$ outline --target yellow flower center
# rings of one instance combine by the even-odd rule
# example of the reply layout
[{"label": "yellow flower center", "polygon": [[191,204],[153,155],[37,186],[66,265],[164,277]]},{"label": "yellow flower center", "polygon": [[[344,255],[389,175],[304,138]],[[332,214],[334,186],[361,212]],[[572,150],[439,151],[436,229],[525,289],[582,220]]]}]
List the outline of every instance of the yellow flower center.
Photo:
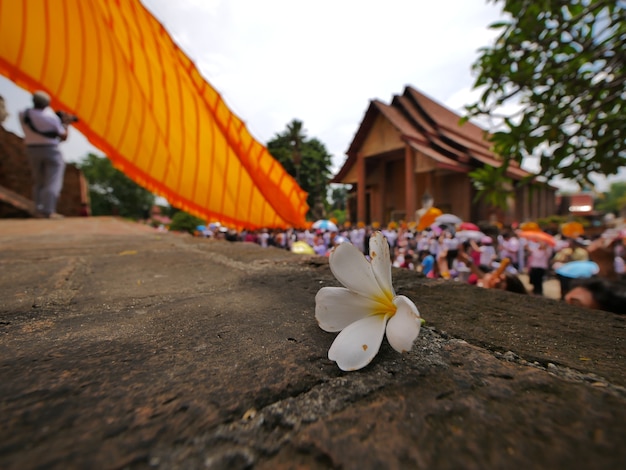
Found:
[{"label": "yellow flower center", "polygon": [[386,317],[390,318],[394,316],[397,310],[397,308],[393,302],[393,296],[391,292],[384,291],[385,296],[376,296],[373,300],[378,304],[376,309],[373,315],[383,315]]}]

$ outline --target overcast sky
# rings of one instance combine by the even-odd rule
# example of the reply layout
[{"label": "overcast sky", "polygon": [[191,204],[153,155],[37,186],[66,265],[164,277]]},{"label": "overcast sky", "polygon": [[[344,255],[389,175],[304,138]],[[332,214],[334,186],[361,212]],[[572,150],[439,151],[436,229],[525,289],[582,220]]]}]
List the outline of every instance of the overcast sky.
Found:
[{"label": "overcast sky", "polygon": [[[402,93],[406,85],[410,85],[458,113],[477,96],[470,91],[474,80],[470,66],[478,58],[478,48],[491,44],[496,34],[487,26],[500,18],[500,6],[484,0],[321,0],[313,1],[283,0],[141,0],[167,29],[175,41],[195,63],[203,76],[222,96],[230,109],[244,121],[252,135],[264,145],[294,119],[302,120],[307,137],[315,137],[322,141],[333,156],[333,170],[338,171],[345,159],[345,153],[372,98],[389,103],[394,95]],[[0,95],[5,96],[11,115],[4,127],[21,135],[16,117],[17,111],[30,105],[30,95],[0,76]],[[68,161],[78,161],[90,151],[100,153],[75,131],[64,149]]]}]

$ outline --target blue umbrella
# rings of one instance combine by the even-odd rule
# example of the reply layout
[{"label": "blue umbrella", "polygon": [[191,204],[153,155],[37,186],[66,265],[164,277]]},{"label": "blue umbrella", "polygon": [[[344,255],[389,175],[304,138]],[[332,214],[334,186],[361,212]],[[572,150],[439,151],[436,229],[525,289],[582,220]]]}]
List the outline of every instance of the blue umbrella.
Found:
[{"label": "blue umbrella", "polygon": [[587,278],[591,277],[599,272],[599,267],[594,261],[573,261],[564,264],[555,270],[556,274],[565,277],[573,279],[582,278]]},{"label": "blue umbrella", "polygon": [[338,231],[338,226],[337,228],[336,224],[329,220],[325,219],[321,219],[312,224],[312,228],[318,230],[334,231]]},{"label": "blue umbrella", "polygon": [[341,236],[336,236],[333,240],[333,244],[335,245],[339,245],[339,244],[349,242],[348,238]]}]

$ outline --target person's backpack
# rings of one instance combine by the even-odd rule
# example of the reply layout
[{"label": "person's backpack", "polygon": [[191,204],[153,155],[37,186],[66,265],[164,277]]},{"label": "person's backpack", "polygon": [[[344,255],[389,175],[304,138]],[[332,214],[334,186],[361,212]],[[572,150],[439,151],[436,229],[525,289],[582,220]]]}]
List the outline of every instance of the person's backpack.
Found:
[{"label": "person's backpack", "polygon": [[36,133],[37,133],[48,138],[56,138],[60,137],[59,133],[55,131],[41,131],[36,128],[33,124],[31,119],[30,118],[29,113],[30,109],[27,109],[24,113],[23,117],[24,121],[25,124],[29,126],[30,129]]}]

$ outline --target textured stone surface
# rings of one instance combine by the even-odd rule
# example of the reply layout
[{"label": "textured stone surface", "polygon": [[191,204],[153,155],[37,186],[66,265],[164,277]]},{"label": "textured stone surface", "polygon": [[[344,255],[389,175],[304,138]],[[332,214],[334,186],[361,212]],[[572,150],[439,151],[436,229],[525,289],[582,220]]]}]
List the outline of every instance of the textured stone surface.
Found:
[{"label": "textured stone surface", "polygon": [[61,220],[0,220],[0,417],[0,467],[10,469],[45,468],[454,468],[621,468],[626,460],[625,317],[571,307],[560,302],[423,279],[407,271],[394,270],[395,290],[412,298],[428,322],[412,352],[399,356],[385,341],[373,363],[359,372],[343,373],[325,355],[335,336],[319,329],[314,318],[314,295],[323,285],[337,285],[324,258],[300,256],[247,244],[210,241],[157,232],[116,219],[72,218]]}]

